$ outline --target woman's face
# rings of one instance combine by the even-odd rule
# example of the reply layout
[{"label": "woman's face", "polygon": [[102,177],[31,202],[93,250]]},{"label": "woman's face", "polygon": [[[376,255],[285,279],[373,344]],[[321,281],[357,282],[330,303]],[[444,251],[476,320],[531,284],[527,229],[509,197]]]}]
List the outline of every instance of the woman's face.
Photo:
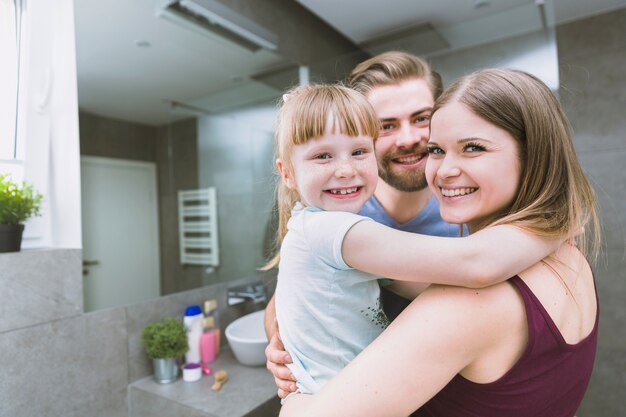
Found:
[{"label": "woman's face", "polygon": [[449,223],[458,224],[467,224],[470,231],[475,232],[478,225],[509,205],[513,202],[517,192],[521,173],[518,146],[514,138],[506,131],[477,116],[464,105],[457,102],[452,102],[438,109],[431,119],[431,130],[429,142],[429,156],[426,167],[426,178],[433,193],[439,201],[442,218]]}]

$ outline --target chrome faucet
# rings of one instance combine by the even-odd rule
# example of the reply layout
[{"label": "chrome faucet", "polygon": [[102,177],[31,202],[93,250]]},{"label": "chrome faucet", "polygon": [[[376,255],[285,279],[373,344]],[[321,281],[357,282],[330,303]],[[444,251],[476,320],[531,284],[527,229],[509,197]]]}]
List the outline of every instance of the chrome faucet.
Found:
[{"label": "chrome faucet", "polygon": [[227,302],[228,306],[232,306],[240,304],[250,299],[255,304],[268,301],[265,291],[265,287],[261,281],[256,281],[251,283],[233,287],[227,289]]}]

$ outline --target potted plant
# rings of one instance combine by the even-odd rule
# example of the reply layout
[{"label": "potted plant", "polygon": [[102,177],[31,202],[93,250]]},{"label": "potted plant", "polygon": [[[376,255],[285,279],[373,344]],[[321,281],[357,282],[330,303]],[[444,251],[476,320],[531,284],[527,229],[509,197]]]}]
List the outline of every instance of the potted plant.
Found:
[{"label": "potted plant", "polygon": [[185,354],[188,350],[187,334],[183,323],[175,318],[167,318],[152,323],[143,330],[142,337],[142,341],[144,349],[147,354],[153,361],[155,381],[159,383],[168,383],[176,381],[178,374],[177,358]]},{"label": "potted plant", "polygon": [[24,226],[23,222],[29,218],[40,214],[42,195],[34,190],[33,186],[23,182],[20,184],[13,182],[7,174],[0,174],[0,252],[15,252],[20,250]]}]

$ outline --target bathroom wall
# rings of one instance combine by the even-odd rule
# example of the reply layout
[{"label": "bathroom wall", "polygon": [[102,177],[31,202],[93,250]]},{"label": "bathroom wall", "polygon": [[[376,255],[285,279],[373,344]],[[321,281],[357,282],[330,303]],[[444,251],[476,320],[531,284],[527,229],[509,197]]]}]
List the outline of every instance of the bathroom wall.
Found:
[{"label": "bathroom wall", "polygon": [[[218,298],[222,328],[241,315],[264,306],[248,304],[230,308],[226,307],[226,284],[218,284],[133,305],[83,314],[82,294],[81,251],[74,249],[49,249],[0,254],[0,293],[2,297],[0,320],[0,417],[124,417],[128,417],[127,384],[152,374],[151,363],[140,346],[142,329],[152,321],[168,316],[183,317],[186,306],[201,303],[208,298]],[[232,282],[234,286],[255,279],[262,279],[271,293],[276,274],[267,273],[243,278]]]},{"label": "bathroom wall", "polygon": [[215,272],[206,275],[204,284],[218,282],[233,276],[244,276],[254,273],[266,260],[264,249],[273,238],[270,234],[270,225],[272,205],[274,199],[273,148],[273,124],[275,116],[275,107],[272,103],[247,107],[226,113],[198,118],[198,149],[199,181],[202,188],[212,186],[216,187],[218,206],[220,250],[220,265]]},{"label": "bathroom wall", "polygon": [[80,151],[81,155],[126,159],[152,162],[156,162],[156,144],[157,128],[143,124],[108,118],[83,111],[79,111]]},{"label": "bathroom wall", "polygon": [[626,246],[626,201],[624,197],[626,146],[626,46],[626,7],[615,11],[559,26],[557,30],[561,85],[560,96],[573,130],[576,147],[584,168],[594,185],[598,198],[603,225],[604,241],[603,255],[595,271],[601,310],[599,344],[595,368],[589,390],[578,413],[579,416],[612,417],[624,414],[626,385],[626,310],[623,305],[626,298]]}]

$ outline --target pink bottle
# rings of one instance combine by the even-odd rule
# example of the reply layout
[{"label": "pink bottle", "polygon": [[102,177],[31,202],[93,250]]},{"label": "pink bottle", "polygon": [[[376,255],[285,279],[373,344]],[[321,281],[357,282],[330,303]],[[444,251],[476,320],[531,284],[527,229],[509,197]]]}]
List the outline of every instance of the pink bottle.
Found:
[{"label": "pink bottle", "polygon": [[207,365],[211,363],[216,359],[217,353],[218,334],[219,330],[215,328],[213,322],[212,318],[204,318],[204,331],[200,338],[200,353],[201,361],[202,365]]}]

